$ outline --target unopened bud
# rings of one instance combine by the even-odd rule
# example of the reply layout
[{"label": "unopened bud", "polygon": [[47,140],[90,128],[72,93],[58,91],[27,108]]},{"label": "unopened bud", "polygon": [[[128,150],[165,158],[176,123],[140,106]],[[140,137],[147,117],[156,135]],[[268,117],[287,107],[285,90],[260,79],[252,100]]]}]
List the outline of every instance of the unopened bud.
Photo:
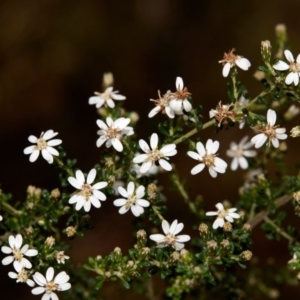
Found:
[{"label": "unopened bud", "polygon": [[252,258],[252,254],[253,255],[251,251],[247,250],[245,251],[243,251],[240,255],[240,256],[243,260],[248,261]]},{"label": "unopened bud", "polygon": [[216,249],[218,245],[216,241],[215,240],[211,240],[206,243],[208,249],[216,250],[214,249]]},{"label": "unopened bud", "polygon": [[262,57],[265,62],[270,62],[271,54],[271,47],[272,49],[270,42],[271,41],[265,40],[267,41],[262,41],[261,44],[261,53]]},{"label": "unopened bud", "polygon": [[229,222],[225,222],[223,228],[224,231],[227,232],[231,232],[232,230],[232,224]]},{"label": "unopened bud", "polygon": [[66,228],[66,233],[68,237],[72,237],[76,234],[76,230],[75,227],[71,226],[70,226]]},{"label": "unopened bud", "polygon": [[200,233],[200,235],[206,235],[208,232],[208,226],[206,224],[202,223],[201,223],[198,228],[198,229]]},{"label": "unopened bud", "polygon": [[60,196],[61,195],[60,192],[58,188],[54,189],[51,191],[50,197],[55,199],[56,201]]},{"label": "unopened bud", "polygon": [[46,240],[45,241],[45,245],[49,247],[50,248],[55,244],[55,240],[51,235],[49,238],[48,236]]},{"label": "unopened bud", "polygon": [[114,82],[114,78],[112,73],[110,72],[106,72],[108,73],[104,73],[103,76],[103,88],[105,89],[110,86],[113,86]]},{"label": "unopened bud", "polygon": [[295,126],[297,127],[293,127],[290,132],[290,136],[293,137],[299,137],[300,135],[300,126]]},{"label": "unopened bud", "polygon": [[298,191],[293,193],[293,197],[295,201],[299,204],[300,204],[300,190]]}]

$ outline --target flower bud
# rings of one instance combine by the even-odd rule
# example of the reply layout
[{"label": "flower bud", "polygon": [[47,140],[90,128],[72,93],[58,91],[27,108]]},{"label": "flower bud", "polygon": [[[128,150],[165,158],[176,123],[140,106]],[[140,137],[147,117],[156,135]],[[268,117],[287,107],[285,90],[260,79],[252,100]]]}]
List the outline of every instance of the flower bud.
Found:
[{"label": "flower bud", "polygon": [[271,47],[272,49],[270,42],[271,41],[265,40],[267,41],[262,41],[261,44],[261,53],[262,57],[265,62],[270,62],[271,54]]},{"label": "flower bud", "polygon": [[76,230],[75,227],[71,226],[70,226],[66,228],[66,233],[68,237],[72,237],[76,234]]},{"label": "flower bud", "polygon": [[113,86],[114,82],[114,78],[112,73],[110,72],[106,72],[108,73],[104,73],[103,76],[103,80],[102,84],[104,89],[106,89],[108,87]]},{"label": "flower bud", "polygon": [[300,135],[300,126],[295,126],[297,127],[293,127],[290,132],[291,133],[290,136],[293,137],[299,137]]},{"label": "flower bud", "polygon": [[240,255],[240,256],[244,261],[248,261],[252,258],[252,254],[253,255],[251,251],[247,250],[245,251],[243,251]]},{"label": "flower bud", "polygon": [[45,245],[50,248],[55,244],[55,240],[51,235],[49,238],[48,236],[46,240],[45,241]]}]

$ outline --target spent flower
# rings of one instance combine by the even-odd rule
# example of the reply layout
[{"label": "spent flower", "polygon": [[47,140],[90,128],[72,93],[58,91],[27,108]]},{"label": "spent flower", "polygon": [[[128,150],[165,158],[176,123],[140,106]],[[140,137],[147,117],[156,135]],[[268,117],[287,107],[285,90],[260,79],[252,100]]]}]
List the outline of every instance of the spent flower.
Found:
[{"label": "spent flower", "polygon": [[286,50],[285,49],[284,54],[289,64],[281,60],[280,60],[275,64],[273,66],[274,69],[280,71],[285,71],[289,70],[289,74],[286,76],[285,81],[286,84],[289,85],[293,83],[296,87],[299,83],[300,69],[300,55],[299,53],[297,57],[295,62],[294,57],[290,50]]},{"label": "spent flower", "polygon": [[153,99],[151,99],[149,100],[154,102],[156,106],[149,112],[148,117],[151,118],[161,111],[164,114],[168,114],[166,115],[170,118],[174,118],[175,117],[175,113],[173,109],[170,106],[170,92],[168,92],[162,96],[161,95],[159,90],[158,93],[159,98],[155,100]]},{"label": "spent flower", "polygon": [[120,92],[116,91],[113,91],[113,87],[109,86],[111,87],[107,87],[103,93],[95,92],[95,96],[90,97],[89,100],[89,104],[92,105],[96,105],[96,108],[101,108],[105,103],[108,107],[113,108],[115,107],[115,104],[113,100],[125,100],[126,98],[125,96],[118,94]]},{"label": "spent flower", "polygon": [[247,59],[241,56],[233,54],[233,52],[236,50],[234,49],[233,49],[227,53],[224,53],[224,55],[223,59],[218,62],[223,64],[223,69],[222,71],[223,77],[227,77],[229,75],[230,69],[236,66],[237,66],[243,70],[248,70],[251,65],[250,61]]},{"label": "spent flower", "polygon": [[277,116],[275,111],[271,109],[268,109],[267,114],[267,124],[261,128],[260,129],[260,133],[254,136],[250,141],[254,144],[255,148],[259,148],[268,140],[267,146],[268,145],[269,147],[270,143],[276,148],[280,147],[279,146],[279,139],[283,140],[287,138],[287,134],[285,134],[286,129],[284,128],[278,128],[278,126],[275,126]]}]

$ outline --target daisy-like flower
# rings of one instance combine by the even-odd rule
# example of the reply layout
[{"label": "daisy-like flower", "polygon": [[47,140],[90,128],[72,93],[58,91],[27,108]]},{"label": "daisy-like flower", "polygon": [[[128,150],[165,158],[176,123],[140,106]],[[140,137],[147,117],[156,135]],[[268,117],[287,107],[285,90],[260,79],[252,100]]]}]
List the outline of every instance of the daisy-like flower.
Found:
[{"label": "daisy-like flower", "polygon": [[37,272],[33,275],[33,278],[35,282],[40,286],[35,288],[31,291],[33,295],[38,295],[44,293],[45,293],[42,298],[42,300],[57,300],[59,299],[56,293],[54,292],[59,291],[63,291],[67,290],[71,288],[71,284],[68,282],[70,278],[65,271],[63,271],[59,273],[54,277],[54,269],[51,267],[49,267],[46,272],[46,277],[44,277],[41,273]]},{"label": "daisy-like flower", "polygon": [[175,236],[180,232],[181,232],[184,227],[183,223],[178,223],[178,221],[174,220],[171,225],[165,220],[163,220],[162,223],[162,228],[165,235],[161,234],[154,234],[150,235],[150,239],[156,242],[157,243],[157,247],[161,248],[165,247],[170,246],[176,250],[177,251],[179,251],[184,248],[184,244],[182,243],[189,241],[191,236],[187,235],[183,235]]},{"label": "daisy-like flower", "polygon": [[132,127],[127,126],[130,122],[130,118],[125,118],[123,117],[118,119],[114,121],[109,117],[107,117],[106,121],[107,125],[101,120],[97,120],[97,124],[100,128],[101,129],[97,132],[100,136],[97,141],[96,143],[97,147],[99,147],[106,142],[106,146],[108,149],[112,145],[118,152],[122,152],[123,150],[123,146],[121,142],[121,141],[125,135],[128,136],[132,135],[134,132]]},{"label": "daisy-like flower", "polygon": [[175,117],[175,113],[173,109],[170,106],[170,93],[169,91],[164,95],[162,97],[159,90],[158,93],[159,98],[155,100],[154,99],[150,99],[150,101],[156,102],[155,103],[156,106],[149,112],[148,117],[151,118],[161,111],[162,113],[167,114],[167,115],[169,118],[173,118]]},{"label": "daisy-like flower", "polygon": [[134,182],[129,182],[127,188],[127,192],[122,186],[118,187],[118,191],[120,195],[124,197],[125,198],[119,198],[114,201],[114,205],[121,208],[119,209],[119,213],[122,214],[126,213],[130,208],[135,217],[137,217],[141,215],[144,211],[144,207],[148,207],[150,204],[150,202],[142,198],[145,194],[145,187],[141,185],[136,189],[135,188]]},{"label": "daisy-like flower", "polygon": [[293,54],[288,50],[285,50],[284,53],[286,58],[289,63],[289,64],[281,60],[280,60],[275,64],[273,66],[274,69],[280,71],[284,71],[288,70],[291,72],[286,76],[285,80],[285,84],[289,85],[293,82],[296,87],[299,83],[300,69],[300,53],[297,57],[295,62]]},{"label": "daisy-like flower", "polygon": [[111,108],[115,108],[115,104],[113,100],[125,100],[126,98],[125,96],[118,94],[120,92],[116,91],[113,91],[113,87],[108,87],[103,93],[95,92],[93,93],[97,96],[93,96],[89,98],[89,104],[92,105],[96,104],[96,108],[99,108],[103,106],[103,104],[105,104]]},{"label": "daisy-like flower", "polygon": [[267,146],[268,145],[270,145],[271,142],[275,148],[279,148],[279,139],[282,140],[287,139],[287,134],[285,134],[286,130],[285,128],[276,128],[279,126],[275,126],[277,116],[275,111],[271,109],[268,109],[267,114],[267,125],[266,125],[260,129],[260,133],[254,136],[251,140],[251,141],[255,146],[255,148],[259,148],[268,140]]},{"label": "daisy-like flower", "polygon": [[66,259],[69,259],[70,257],[64,254],[64,251],[60,251],[55,253],[55,258],[60,265],[60,263],[64,264]]},{"label": "daisy-like flower", "polygon": [[254,150],[247,150],[253,146],[252,142],[248,142],[248,136],[245,136],[237,145],[235,142],[231,142],[230,147],[230,149],[226,152],[229,157],[233,158],[233,159],[230,166],[233,171],[237,170],[238,166],[239,166],[243,169],[247,169],[248,167],[248,162],[246,158],[244,157],[252,157],[256,156],[257,152]]},{"label": "daisy-like flower", "polygon": [[17,273],[13,272],[9,272],[8,275],[10,278],[15,279],[16,279],[16,282],[20,282],[25,283],[31,287],[34,287],[35,285],[34,281],[29,278],[29,274],[28,273],[22,265],[15,265],[15,269]]},{"label": "daisy-like flower", "polygon": [[235,122],[235,113],[231,110],[230,110],[233,105],[234,105],[233,103],[229,105],[222,105],[221,101],[220,101],[216,109],[211,109],[209,113],[210,118],[215,118],[218,123],[219,128],[221,125],[222,124],[228,124],[228,122]]},{"label": "daisy-like flower", "polygon": [[196,145],[197,152],[192,151],[188,151],[188,155],[192,158],[201,162],[197,165],[191,170],[191,174],[194,175],[200,172],[204,169],[205,166],[207,166],[210,174],[213,178],[217,177],[217,173],[225,173],[227,167],[227,163],[223,160],[217,156],[216,152],[217,152],[219,148],[219,144],[218,140],[213,142],[210,138],[206,143],[206,147],[204,149],[204,145],[200,142],[199,141]]},{"label": "daisy-like flower", "polygon": [[107,186],[109,184],[106,182],[99,182],[91,185],[95,179],[96,175],[96,170],[92,168],[89,172],[85,183],[85,178],[83,173],[79,170],[76,171],[76,178],[72,177],[69,177],[68,180],[71,185],[79,190],[76,194],[75,194],[69,199],[69,203],[72,204],[76,203],[75,210],[79,210],[83,207],[86,212],[90,211],[92,205],[98,208],[101,206],[101,202],[106,200],[106,195],[99,190]]},{"label": "daisy-like flower", "polygon": [[222,73],[223,77],[227,77],[229,75],[230,69],[236,66],[237,66],[243,70],[248,70],[251,65],[250,61],[247,59],[241,56],[233,54],[233,52],[236,50],[234,49],[233,49],[227,53],[224,53],[224,55],[223,59],[218,62],[223,64],[223,68]]},{"label": "daisy-like flower", "polygon": [[234,212],[238,209],[234,208],[226,209],[225,210],[223,204],[219,203],[218,203],[215,205],[218,211],[216,212],[208,212],[207,211],[206,216],[217,216],[217,218],[214,222],[213,225],[213,229],[217,229],[219,227],[223,228],[225,222],[224,219],[231,223],[236,219],[240,218],[240,214]]},{"label": "daisy-like flower", "polygon": [[188,97],[192,94],[188,92],[188,90],[184,85],[183,81],[181,77],[177,77],[176,80],[176,87],[177,91],[174,93],[169,93],[170,102],[169,105],[170,107],[175,113],[179,115],[183,114],[183,110],[187,112],[191,111],[192,110],[192,106],[190,102],[188,101]]},{"label": "daisy-like flower", "polygon": [[6,257],[2,260],[2,265],[7,265],[13,262],[14,262],[14,266],[16,270],[20,269],[21,265],[28,269],[32,268],[32,265],[30,261],[26,258],[23,256],[36,256],[38,253],[38,251],[34,249],[29,249],[29,245],[27,244],[22,247],[23,239],[21,234],[17,234],[15,238],[13,235],[10,235],[8,239],[9,245],[10,247],[6,246],[2,246],[1,250],[2,250],[3,253],[8,254],[13,254]]},{"label": "daisy-like flower", "polygon": [[146,173],[151,167],[153,165],[158,161],[159,165],[164,169],[168,171],[172,170],[171,164],[167,161],[169,156],[174,156],[177,152],[175,144],[169,144],[164,146],[160,149],[158,149],[158,136],[156,133],[152,133],[150,140],[150,145],[152,149],[151,150],[149,146],[143,139],[139,140],[139,145],[141,149],[146,153],[138,155],[133,159],[133,163],[137,164],[142,163],[140,170],[142,174]]},{"label": "daisy-like flower", "polygon": [[42,155],[45,160],[49,163],[53,163],[53,155],[58,157],[59,153],[53,146],[61,145],[62,141],[63,140],[57,139],[53,139],[55,140],[47,141],[49,140],[56,136],[59,133],[52,131],[54,130],[47,130],[46,133],[42,132],[39,138],[36,138],[38,137],[32,135],[28,137],[29,142],[36,144],[28,147],[24,149],[24,154],[30,154],[29,158],[30,162],[34,162],[39,156],[41,150],[42,154]]}]

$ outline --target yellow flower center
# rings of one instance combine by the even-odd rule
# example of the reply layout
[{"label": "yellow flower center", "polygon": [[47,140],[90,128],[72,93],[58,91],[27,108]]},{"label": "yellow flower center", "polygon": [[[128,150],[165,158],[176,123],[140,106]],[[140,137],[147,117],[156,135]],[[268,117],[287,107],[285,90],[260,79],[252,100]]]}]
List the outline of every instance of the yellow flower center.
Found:
[{"label": "yellow flower center", "polygon": [[300,72],[300,64],[299,64],[295,62],[291,62],[290,65],[289,71],[290,70],[292,72]]},{"label": "yellow flower center", "polygon": [[47,143],[41,136],[37,141],[37,146],[38,150],[41,150],[46,149],[47,145]]},{"label": "yellow flower center", "polygon": [[214,161],[214,160],[217,155],[215,154],[209,154],[205,155],[202,159],[203,163],[207,166],[209,167],[211,166],[215,166]]},{"label": "yellow flower center", "polygon": [[51,293],[52,291],[56,291],[58,288],[58,284],[55,284],[52,280],[51,282],[47,282],[45,286],[46,292],[47,293]]},{"label": "yellow flower center", "polygon": [[126,209],[130,208],[130,207],[136,203],[136,197],[134,193],[133,195],[131,195],[129,196],[127,201],[125,205]]},{"label": "yellow flower center", "polygon": [[20,249],[14,247],[13,250],[13,255],[16,261],[21,261],[23,257],[23,255]]},{"label": "yellow flower center", "polygon": [[86,201],[88,201],[90,196],[93,194],[93,190],[91,186],[92,185],[87,184],[83,184],[80,192],[78,193],[80,194],[84,197]]}]

